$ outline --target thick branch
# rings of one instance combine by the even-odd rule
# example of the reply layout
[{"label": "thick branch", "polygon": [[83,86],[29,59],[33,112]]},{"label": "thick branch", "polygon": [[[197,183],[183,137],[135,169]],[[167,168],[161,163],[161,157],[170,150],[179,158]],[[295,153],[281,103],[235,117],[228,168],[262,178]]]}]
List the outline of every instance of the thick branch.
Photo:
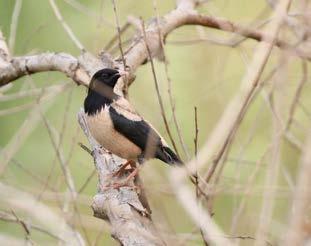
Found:
[{"label": "thick branch", "polygon": [[93,156],[99,179],[98,192],[94,197],[92,207],[94,212],[94,216],[109,221],[112,228],[112,236],[123,245],[165,245],[158,235],[150,218],[148,208],[144,207],[139,198],[139,195],[134,187],[134,182],[132,181],[133,187],[122,187],[118,189],[111,188],[111,182],[122,182],[124,177],[112,177],[113,173],[120,168],[124,160],[103,151],[103,150],[93,138],[89,132],[83,111],[81,111],[78,116],[79,122],[92,147]]},{"label": "thick branch", "polygon": [[87,82],[82,75],[84,72],[79,66],[78,59],[70,55],[63,53],[44,53],[36,55],[19,57],[15,57],[10,61],[6,67],[0,69],[0,86],[4,85],[25,75],[39,72],[48,71],[59,71],[65,74],[71,78],[75,81],[80,84],[86,84]]}]

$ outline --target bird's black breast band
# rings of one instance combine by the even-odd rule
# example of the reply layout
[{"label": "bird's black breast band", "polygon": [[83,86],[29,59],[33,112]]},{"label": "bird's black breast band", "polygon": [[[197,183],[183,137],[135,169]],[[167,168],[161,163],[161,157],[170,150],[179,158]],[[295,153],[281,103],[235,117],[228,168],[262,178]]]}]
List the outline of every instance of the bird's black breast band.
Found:
[{"label": "bird's black breast band", "polygon": [[102,95],[97,92],[90,90],[89,90],[88,94],[84,102],[84,107],[85,113],[87,113],[89,115],[94,115],[100,111],[101,109],[105,107],[105,105],[109,106],[112,102],[118,98],[119,97],[115,94],[110,98],[102,96]]}]

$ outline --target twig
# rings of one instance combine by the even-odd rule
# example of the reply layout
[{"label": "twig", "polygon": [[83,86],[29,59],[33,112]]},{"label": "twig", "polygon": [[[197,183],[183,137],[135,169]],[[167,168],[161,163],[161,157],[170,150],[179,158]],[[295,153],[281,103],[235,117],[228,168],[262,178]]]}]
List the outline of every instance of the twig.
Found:
[{"label": "twig", "polygon": [[283,131],[287,131],[289,130],[292,123],[294,114],[297,107],[298,101],[301,95],[303,87],[306,82],[308,78],[308,74],[307,63],[304,61],[302,61],[302,77],[297,88],[295,92],[294,99],[293,99],[291,104],[290,107],[288,119],[285,126],[285,130]]},{"label": "twig", "polygon": [[302,111],[309,119],[310,121],[311,119],[311,113],[308,108],[304,105],[303,104],[299,98],[297,102],[297,103]]},{"label": "twig", "polygon": [[[96,12],[84,5],[80,2],[76,0],[64,0],[66,3],[70,5],[77,10],[91,17],[98,17],[98,14]],[[106,19],[103,18],[101,14],[99,19],[100,19],[101,24],[103,21],[105,25],[110,28],[114,28],[114,26],[111,22]]]},{"label": "twig", "polygon": [[1,110],[0,111],[0,117],[1,117],[12,114],[16,113],[33,108],[36,104],[35,102],[31,102],[29,103],[25,103],[17,106],[11,107]]},{"label": "twig", "polygon": [[18,21],[21,10],[22,4],[22,0],[15,0],[15,4],[12,16],[10,31],[9,44],[9,48],[11,52],[11,54],[14,54],[14,49],[16,36],[16,32],[18,24]]},{"label": "twig", "polygon": [[[31,89],[18,92],[9,94],[0,95],[0,102],[15,100],[20,99],[26,97],[35,97],[40,95],[45,91],[58,91],[58,92],[62,91],[64,84],[68,84],[69,86],[69,82],[64,82],[66,83],[63,83],[46,87],[40,88]],[[71,82],[70,84],[72,84]]]},{"label": "twig", "polygon": [[74,0],[64,0],[64,1],[75,9],[89,16],[90,17],[95,17],[97,16],[96,12],[91,9],[88,8],[82,4],[81,3],[81,2]]},{"label": "twig", "polygon": [[97,173],[95,169],[94,169],[88,177],[81,187],[78,191],[78,194],[82,193],[83,191],[87,186],[92,179],[96,174]]},{"label": "twig", "polygon": [[40,113],[41,117],[49,135],[52,145],[55,151],[56,156],[59,161],[61,169],[65,178],[66,184],[72,194],[74,200],[76,197],[76,193],[73,178],[69,169],[64,163],[65,163],[65,161],[63,153],[61,150],[60,145],[61,140],[57,133],[50,123],[44,115],[40,110]]},{"label": "twig", "polygon": [[196,14],[192,14],[194,15],[189,15],[181,25],[200,25],[208,27],[238,34],[245,37],[259,41],[264,41],[270,43],[272,43],[280,48],[285,50],[289,52],[294,55],[298,56],[303,59],[311,60],[311,54],[302,49],[296,48],[292,45],[286,42],[279,39],[274,39],[274,37],[266,34],[263,32],[251,29],[246,27],[240,26],[240,25],[230,21],[222,18],[202,15]]},{"label": "twig", "polygon": [[[270,188],[265,190],[262,199],[262,204],[259,221],[256,234],[257,241],[255,243],[256,246],[264,246],[270,231],[270,226],[274,209],[275,200],[276,192],[276,187],[280,171],[281,159],[280,161],[281,156],[280,152],[282,135],[282,128],[280,118],[279,116],[282,109],[283,101],[275,99],[277,100],[270,101],[272,109],[274,113],[272,116],[272,122],[271,153],[271,158],[268,164],[265,177],[265,186]],[[271,98],[274,98],[272,91],[271,93]]]},{"label": "twig", "polygon": [[[248,240],[255,240],[253,241],[259,240],[255,238],[250,236],[227,236],[227,238],[233,239]],[[272,243],[271,243],[268,241],[264,242],[267,244],[265,245],[273,246]]]},{"label": "twig", "polygon": [[187,147],[184,140],[180,126],[177,119],[176,112],[176,108],[173,97],[172,90],[172,81],[168,73],[168,60],[166,55],[165,52],[164,38],[160,27],[160,17],[157,8],[157,1],[153,0],[154,11],[156,12],[157,18],[156,17],[158,33],[161,47],[161,55],[164,61],[165,72],[167,80],[169,100],[173,117],[173,121],[176,128],[177,133],[179,140],[179,141],[188,160],[190,159],[190,155]]},{"label": "twig", "polygon": [[2,220],[8,222],[20,223],[21,224],[23,228],[29,232],[28,234],[30,234],[30,233],[29,229],[33,229],[37,231],[41,232],[55,239],[60,240],[63,242],[65,242],[65,241],[56,235],[38,226],[33,224],[29,225],[29,223],[17,217],[15,213],[14,212],[14,217],[11,215],[7,213],[3,212],[0,211],[0,220]]},{"label": "twig", "polygon": [[[22,210],[37,220],[41,223],[43,223],[49,232],[65,242],[66,244],[71,245],[82,245],[86,245],[80,235],[78,240],[74,235],[78,232],[74,232],[65,222],[63,217],[58,215],[48,207],[45,205],[36,201],[34,197],[26,193],[4,184],[0,183],[0,197],[1,203],[6,205],[10,207]],[[64,223],[65,226],[61,229],[59,225]]]},{"label": "twig", "polygon": [[[82,192],[86,187],[94,176],[95,176],[96,172],[96,169],[94,169],[88,177],[84,183],[78,191],[78,194],[82,193]],[[88,147],[81,143],[78,143],[80,147],[92,156],[93,156],[93,153],[92,152]]]},{"label": "twig", "polygon": [[83,143],[80,142],[78,143],[80,147],[92,156],[93,156],[92,152],[88,147],[83,144]]},{"label": "twig", "polygon": [[[124,55],[123,49],[122,47],[121,34],[122,34],[120,26],[119,21],[116,5],[115,0],[112,0],[114,13],[115,15],[115,19],[117,27],[118,37],[117,35],[119,47],[121,53],[122,63],[123,61],[124,72],[126,69],[126,61]],[[126,25],[125,26],[126,28]]]},{"label": "twig", "polygon": [[194,145],[194,152],[195,156],[197,156],[198,150],[198,132],[199,134],[198,121],[197,108],[195,105],[194,109],[194,113],[195,117],[194,116],[195,122],[195,130]]},{"label": "twig", "polygon": [[[120,49],[120,35],[124,32],[130,27],[130,23],[127,21],[126,23],[121,26],[123,27],[120,27],[120,31],[118,28],[117,33],[117,34],[113,36],[103,49],[106,51],[110,51],[109,50],[114,44],[116,40],[117,42],[117,39],[119,43],[118,43],[120,51],[121,51],[122,48],[122,54],[123,52],[122,46]],[[123,54],[122,58],[123,60],[124,58],[124,54]]]},{"label": "twig", "polygon": [[27,235],[27,236],[30,235],[30,231],[26,224],[25,225],[24,221],[20,220],[19,218],[14,211],[15,210],[11,210],[11,212],[15,218],[18,223],[21,224],[22,227]]},{"label": "twig", "polygon": [[213,221],[210,215],[197,204],[195,196],[185,184],[179,181],[180,177],[179,175],[171,175],[171,182],[174,190],[182,205],[191,217],[191,218],[196,224],[203,232],[208,242],[215,243],[215,245],[232,245],[230,241],[224,237],[225,236],[219,227]]},{"label": "twig", "polygon": [[[20,147],[24,142],[31,132],[37,125],[39,122],[40,116],[39,112],[40,108],[40,103],[45,100],[50,98],[54,98],[60,93],[55,93],[55,91],[52,92],[48,91],[45,95],[40,98],[38,102],[39,104],[34,106],[33,108],[28,115],[28,116],[24,122],[21,126],[15,133],[15,134],[11,139],[9,143],[5,146],[1,153],[0,160],[1,158],[0,173],[1,175],[5,170],[12,157],[13,157]],[[48,107],[45,107],[42,111],[47,110]],[[65,88],[65,86],[62,91],[63,92]]]},{"label": "twig", "polygon": [[310,150],[311,146],[311,135],[309,131],[309,133],[306,142],[303,155],[301,161],[300,168],[297,179],[297,183],[293,195],[294,196],[293,201],[289,225],[287,233],[285,235],[284,245],[288,246],[293,245],[299,245],[308,244],[307,241],[310,240],[310,232],[305,227],[308,219],[310,219],[309,213],[311,198],[311,184],[310,180],[311,170],[311,154]]},{"label": "twig", "polygon": [[165,112],[163,101],[160,93],[159,86],[157,78],[153,61],[150,49],[148,45],[147,39],[144,22],[145,21],[141,20],[142,26],[143,35],[145,42],[146,49],[148,53],[148,56],[150,60],[151,67],[154,80],[155,87],[159,104],[161,111],[161,115],[167,132],[174,149],[176,151],[177,155],[179,155],[178,152],[177,147],[174,140],[169,127]]},{"label": "twig", "polygon": [[[198,121],[197,108],[195,105],[194,110],[194,116],[195,128],[194,145],[194,154],[195,158],[197,156],[198,146],[198,132],[199,134]],[[195,188],[197,203],[199,207],[200,205],[200,201],[199,184],[198,173],[197,168],[194,175],[195,181]],[[199,228],[202,239],[205,246],[207,246],[209,245],[207,240],[202,229],[200,228]]]},{"label": "twig", "polygon": [[45,125],[49,135],[58,160],[59,160],[60,165],[68,190],[70,194],[70,198],[67,202],[65,198],[63,209],[66,213],[69,205],[69,202],[72,201],[74,210],[76,213],[78,217],[80,224],[85,236],[86,241],[90,244],[90,240],[87,231],[84,226],[82,222],[80,213],[77,206],[76,201],[78,193],[77,193],[72,175],[69,168],[66,164],[66,162],[63,154],[60,148],[59,142],[61,141],[59,136],[57,136],[57,135],[52,127],[52,126],[43,114],[41,114],[41,116]]},{"label": "twig", "polygon": [[[38,182],[38,183],[42,185],[42,184],[45,185],[45,183],[43,179],[44,178],[42,178],[36,174],[34,173],[30,170],[24,167],[20,162],[13,158],[12,161],[13,164],[34,180]],[[48,185],[48,188],[53,191],[56,192],[56,189],[52,186]]]},{"label": "twig", "polygon": [[263,165],[263,161],[271,147],[272,146],[268,146],[264,152],[258,160],[256,161],[254,170],[253,171],[250,176],[249,176],[244,189],[242,192],[243,195],[239,205],[234,214],[234,216],[231,223],[231,233],[233,233],[236,231],[236,227],[240,217],[246,205],[247,199],[250,195],[253,188],[252,184],[254,183],[256,176],[258,173],[260,166]]},{"label": "twig", "polygon": [[[122,62],[123,66],[123,70],[126,71],[127,69],[125,68],[127,68],[125,56],[123,51],[122,44],[121,35],[122,33],[119,22],[118,14],[116,5],[115,0],[112,0],[114,15],[115,15],[115,19],[117,28],[118,36],[118,44],[121,55]],[[123,80],[124,82],[123,86],[122,91],[125,97],[129,96],[128,95],[128,90],[129,82],[127,76],[125,76]]]},{"label": "twig", "polygon": [[51,6],[56,17],[59,21],[68,35],[69,37],[81,52],[85,51],[85,49],[82,44],[75,35],[69,26],[65,21],[62,16],[58,7],[55,2],[55,0],[49,0],[49,2]]}]

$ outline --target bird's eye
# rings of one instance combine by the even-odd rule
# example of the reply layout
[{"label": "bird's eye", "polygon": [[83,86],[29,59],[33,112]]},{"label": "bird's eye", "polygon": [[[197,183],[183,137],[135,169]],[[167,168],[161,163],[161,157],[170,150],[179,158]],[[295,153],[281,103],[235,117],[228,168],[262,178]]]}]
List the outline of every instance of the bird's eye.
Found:
[{"label": "bird's eye", "polygon": [[103,74],[102,76],[105,80],[106,78],[107,80],[108,76],[107,74]]}]

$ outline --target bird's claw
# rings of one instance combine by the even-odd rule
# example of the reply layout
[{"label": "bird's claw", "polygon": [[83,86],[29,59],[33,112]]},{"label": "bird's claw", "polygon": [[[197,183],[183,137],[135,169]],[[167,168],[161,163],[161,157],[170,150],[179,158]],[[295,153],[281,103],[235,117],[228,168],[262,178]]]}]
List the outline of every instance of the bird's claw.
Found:
[{"label": "bird's claw", "polygon": [[[139,187],[135,185],[129,184],[132,178],[135,178],[139,171],[139,168],[137,167],[135,167],[133,171],[129,174],[123,182],[115,182],[110,186],[106,186],[102,188],[106,189],[109,188],[118,189],[122,187],[130,187],[134,189],[139,189]],[[125,170],[125,167],[131,164],[127,163],[125,163],[118,171],[113,174],[113,177],[121,175],[120,174],[120,171],[122,174]],[[131,167],[133,168],[132,165]]]},{"label": "bird's claw", "polygon": [[131,160],[129,160],[123,164],[122,165],[117,171],[112,174],[112,177],[118,177],[122,176],[125,172],[125,171],[130,170],[135,170],[136,166],[135,162]]}]

